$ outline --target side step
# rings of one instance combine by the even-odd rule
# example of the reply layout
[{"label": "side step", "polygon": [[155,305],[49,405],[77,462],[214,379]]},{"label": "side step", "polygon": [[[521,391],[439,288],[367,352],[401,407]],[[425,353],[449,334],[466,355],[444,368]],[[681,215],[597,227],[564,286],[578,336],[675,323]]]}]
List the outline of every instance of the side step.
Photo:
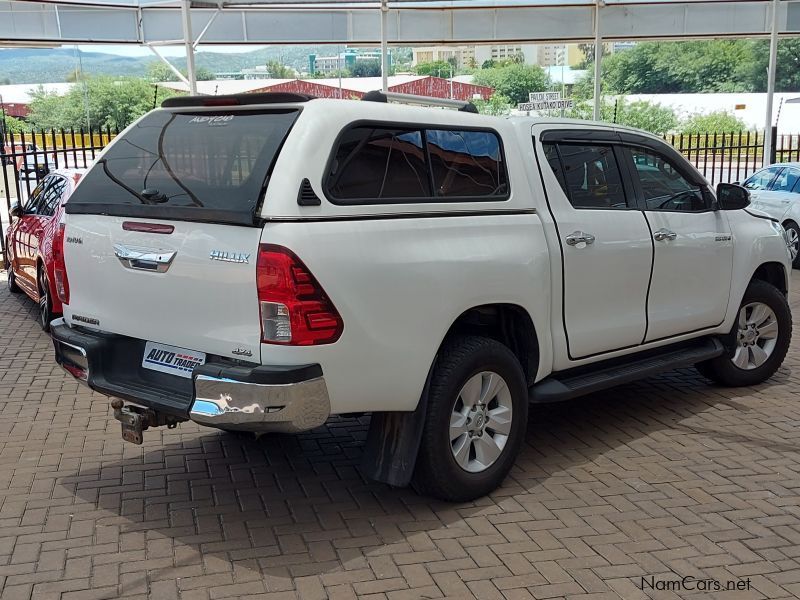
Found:
[{"label": "side step", "polygon": [[662,350],[656,354],[649,353],[644,357],[635,355],[611,360],[592,365],[555,373],[539,382],[529,389],[529,401],[536,403],[546,403],[566,400],[618,385],[635,381],[642,378],[678,368],[689,366],[722,355],[726,350],[717,338],[707,338],[690,346],[682,345],[678,348],[672,346]]}]

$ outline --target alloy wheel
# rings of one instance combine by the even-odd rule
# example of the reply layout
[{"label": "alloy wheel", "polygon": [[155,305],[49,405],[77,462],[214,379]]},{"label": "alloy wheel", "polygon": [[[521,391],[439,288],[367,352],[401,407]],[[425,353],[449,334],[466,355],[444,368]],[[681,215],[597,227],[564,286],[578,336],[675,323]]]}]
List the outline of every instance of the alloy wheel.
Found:
[{"label": "alloy wheel", "polygon": [[758,368],[768,360],[776,346],[778,335],[778,323],[777,318],[773,310],[765,304],[760,302],[754,302],[742,306],[738,315],[736,342],[736,348],[732,360],[737,367],[744,370],[750,370]]},{"label": "alloy wheel", "polygon": [[793,227],[786,227],[785,230],[786,234],[787,244],[790,254],[792,261],[794,261],[797,257],[800,252],[800,235],[797,230]]},{"label": "alloy wheel", "polygon": [[464,385],[456,398],[451,415],[449,431],[451,451],[458,465],[467,472],[479,473],[487,469],[498,460],[509,438],[512,424],[513,408],[511,393],[505,380],[497,373],[490,371],[482,371],[470,377]]}]

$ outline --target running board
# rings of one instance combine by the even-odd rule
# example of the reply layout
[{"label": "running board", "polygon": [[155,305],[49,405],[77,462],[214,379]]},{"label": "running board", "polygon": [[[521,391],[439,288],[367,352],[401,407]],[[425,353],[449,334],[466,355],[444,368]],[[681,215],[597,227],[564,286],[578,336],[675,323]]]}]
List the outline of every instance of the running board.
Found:
[{"label": "running board", "polygon": [[529,390],[529,401],[535,403],[546,403],[567,400],[618,385],[624,384],[667,371],[692,365],[722,355],[726,350],[717,338],[706,338],[699,343],[678,348],[673,347],[657,354],[650,353],[645,357],[632,356],[625,362],[615,359],[598,364],[591,371],[592,365],[551,375],[533,386]]}]

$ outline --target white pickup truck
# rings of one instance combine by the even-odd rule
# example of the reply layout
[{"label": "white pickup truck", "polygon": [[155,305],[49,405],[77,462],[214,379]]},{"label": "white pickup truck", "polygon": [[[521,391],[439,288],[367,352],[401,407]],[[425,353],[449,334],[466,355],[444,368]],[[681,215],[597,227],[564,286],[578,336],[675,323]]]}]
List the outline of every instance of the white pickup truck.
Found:
[{"label": "white pickup truck", "polygon": [[748,207],[748,191],[723,183],[715,191],[680,154],[655,136],[626,128],[577,121],[482,116],[467,110],[409,106],[386,94],[371,93],[365,101],[322,100],[287,94],[175,98],[133,124],[108,146],[71,196],[56,248],[55,278],[65,315],[51,324],[57,361],[75,377],[110,397],[125,439],[140,443],[145,428],[191,421],[225,430],[297,432],[321,426],[331,414],[372,413],[363,468],[369,477],[453,501],[479,497],[501,484],[523,443],[529,403],[564,400],[670,369],[692,365],[720,384],[738,386],[763,382],[781,365],[790,343],[792,322],[787,297],[790,257],[781,225]]}]

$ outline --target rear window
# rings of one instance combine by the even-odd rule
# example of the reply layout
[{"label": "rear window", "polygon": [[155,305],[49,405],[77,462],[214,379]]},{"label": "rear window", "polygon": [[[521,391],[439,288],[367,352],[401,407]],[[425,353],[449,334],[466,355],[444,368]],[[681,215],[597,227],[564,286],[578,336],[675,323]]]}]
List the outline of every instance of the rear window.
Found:
[{"label": "rear window", "polygon": [[252,225],[270,171],[279,150],[298,114],[296,110],[277,111],[177,112],[159,111],[149,114],[127,131],[108,149],[84,178],[67,204],[67,212],[199,221]]},{"label": "rear window", "polygon": [[497,200],[506,200],[509,195],[505,160],[498,133],[488,130],[469,130],[390,127],[381,125],[359,125],[346,130],[340,137],[331,160],[326,180],[327,193],[333,202],[339,204],[358,204]]}]

